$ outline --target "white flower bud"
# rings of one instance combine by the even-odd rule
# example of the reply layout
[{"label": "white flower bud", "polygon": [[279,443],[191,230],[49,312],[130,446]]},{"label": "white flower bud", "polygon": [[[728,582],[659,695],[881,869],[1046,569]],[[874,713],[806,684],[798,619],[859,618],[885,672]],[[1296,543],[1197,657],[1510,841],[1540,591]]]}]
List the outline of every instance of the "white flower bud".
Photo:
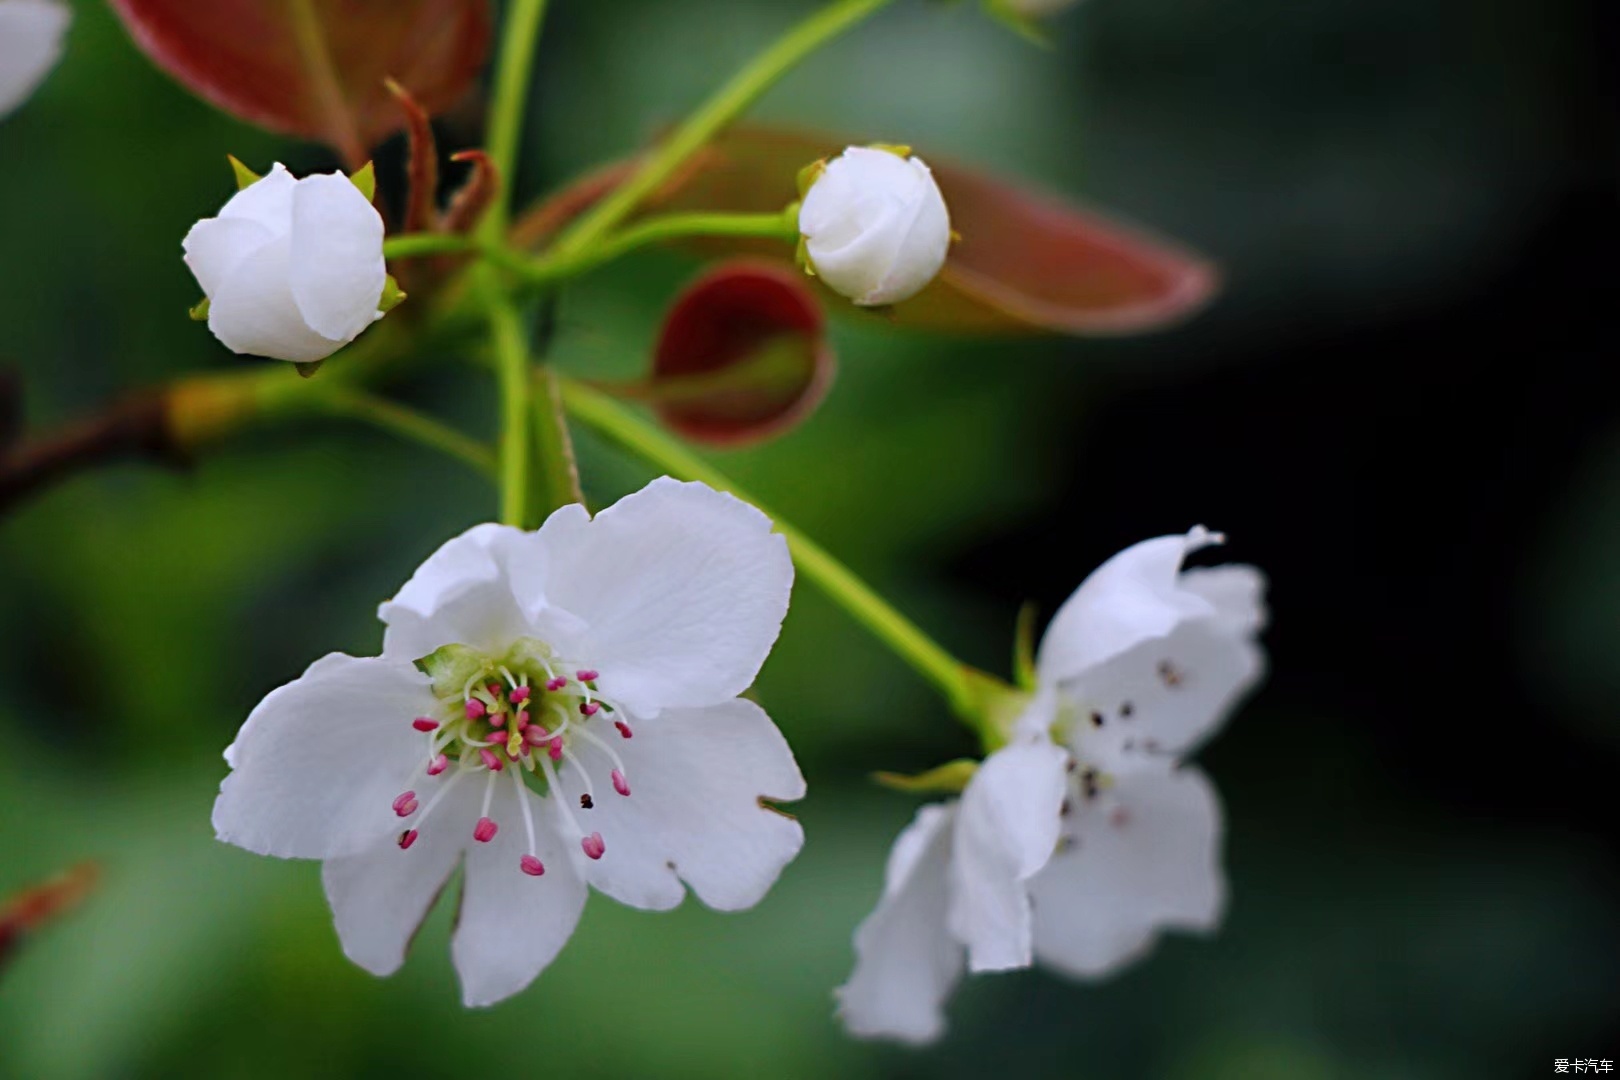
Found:
[{"label": "white flower bud", "polygon": [[349,179],[340,173],[316,175],[297,180],[278,162],[270,173],[229,199],[217,217],[199,221],[184,239],[185,260],[208,298],[209,329],[232,351],[304,363],[321,360],[352,340],[376,319],[387,276],[383,254],[384,225],[378,212]]},{"label": "white flower bud", "polygon": [[71,19],[70,10],[56,0],[0,0],[0,117],[5,116],[24,101],[46,76],[60,57],[63,37]]},{"label": "white flower bud", "polygon": [[940,272],[952,237],[947,207],[929,169],[921,160],[884,149],[849,146],[843,154],[827,163],[805,194],[798,219],[809,267],[832,288],[862,306],[899,303],[919,292]]}]

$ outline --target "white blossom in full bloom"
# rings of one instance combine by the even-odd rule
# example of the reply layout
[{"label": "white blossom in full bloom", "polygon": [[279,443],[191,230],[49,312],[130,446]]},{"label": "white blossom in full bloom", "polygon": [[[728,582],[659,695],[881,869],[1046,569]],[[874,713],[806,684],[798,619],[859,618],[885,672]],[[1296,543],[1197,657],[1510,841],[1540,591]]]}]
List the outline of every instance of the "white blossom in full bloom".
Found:
[{"label": "white blossom in full bloom", "polygon": [[1264,622],[1262,574],[1244,564],[1182,570],[1185,555],[1221,538],[1199,529],[1132,545],[1092,573],[1055,615],[1037,653],[1037,684],[1007,744],[984,760],[958,801],[924,807],[894,845],[881,901],[856,933],[857,966],[839,995],[842,1018],[854,1034],[926,1043],[944,1031],[943,1004],[962,973],[1023,968],[1036,961],[1075,977],[1101,977],[1142,956],[1163,930],[1209,931],[1220,923],[1226,890],[1219,859],[1222,828],[1219,800],[1203,773],[1182,760],[1214,732],[1261,676],[1265,662],[1256,638]]},{"label": "white blossom in full bloom", "polygon": [[592,517],[578,504],[559,509],[534,533],[494,524],[479,525],[439,548],[379,613],[386,627],[381,657],[326,656],[255,708],[225,756],[231,768],[212,815],[219,838],[261,854],[323,860],[323,880],[344,950],[355,963],[380,976],[400,968],[409,941],[457,865],[466,866],[452,951],[467,1006],[492,1004],[526,987],[567,943],[591,886],[629,905],[659,911],[677,906],[688,887],[708,906],[730,912],[758,903],[803,844],[799,824],[761,801],[801,799],[806,788],[791,751],[763,708],[738,696],[750,685],[775,640],[788,603],[793,571],[784,540],[758,510],[705,486],[663,478]]},{"label": "white blossom in full bloom", "polygon": [[216,217],[198,221],[183,240],[184,258],[208,299],[208,328],[233,352],[300,362],[322,360],[355,338],[378,317],[387,277],[383,252],[384,224],[373,204],[340,172],[296,179],[278,162],[270,173],[233,195]]},{"label": "white blossom in full bloom", "polygon": [[29,97],[58,61],[61,55],[63,38],[71,21],[71,10],[59,0],[0,0],[0,117],[7,115]]},{"label": "white blossom in full bloom", "polygon": [[807,190],[798,215],[807,266],[833,289],[862,306],[890,305],[912,297],[932,281],[943,266],[951,240],[951,226],[945,201],[927,165],[920,159],[892,149],[852,146],[824,165]]}]

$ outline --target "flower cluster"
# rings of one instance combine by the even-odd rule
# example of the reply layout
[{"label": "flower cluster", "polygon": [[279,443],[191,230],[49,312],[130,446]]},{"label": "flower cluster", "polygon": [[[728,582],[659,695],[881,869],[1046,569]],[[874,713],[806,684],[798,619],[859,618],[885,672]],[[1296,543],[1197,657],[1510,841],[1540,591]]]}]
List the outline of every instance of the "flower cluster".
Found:
[{"label": "flower cluster", "polygon": [[943,1003],[963,972],[1005,971],[1039,962],[1079,978],[1105,975],[1143,955],[1163,929],[1206,931],[1218,925],[1226,895],[1218,855],[1222,831],[1219,802],[1205,775],[1182,760],[1208,738],[1261,676],[1264,659],[1254,638],[1264,623],[1260,572],[1242,565],[1182,570],[1184,556],[1221,538],[1200,528],[1181,536],[1160,537],[1125,549],[1091,574],[1056,614],[1039,648],[1036,686],[1006,745],[987,757],[957,802],[924,807],[893,846],[881,902],[856,933],[857,967],[840,994],[842,1016],[853,1034],[926,1042],[943,1032]]},{"label": "flower cluster", "polygon": [[631,906],[661,911],[681,903],[685,883],[710,907],[733,911],[755,905],[802,846],[800,826],[762,802],[801,799],[805,786],[788,745],[761,707],[738,696],[752,681],[776,637],[788,603],[793,571],[784,542],[759,511],[707,487],[663,479],[590,518],[577,503],[555,512],[535,533],[486,523],[441,546],[379,614],[387,629],[380,657],[326,656],[257,706],[225,757],[231,766],[213,813],[219,838],[261,854],[323,860],[323,879],[346,954],[362,967],[384,976],[401,966],[409,940],[458,864],[466,866],[453,955],[468,1006],[488,1005],[521,990],[554,958],[573,931],[591,886]]}]

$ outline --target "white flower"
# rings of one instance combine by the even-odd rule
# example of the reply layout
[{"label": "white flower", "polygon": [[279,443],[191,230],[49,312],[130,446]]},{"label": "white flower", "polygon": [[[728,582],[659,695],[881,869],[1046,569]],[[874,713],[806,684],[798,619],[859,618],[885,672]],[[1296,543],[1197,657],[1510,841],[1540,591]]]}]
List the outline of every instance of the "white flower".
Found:
[{"label": "white flower", "polygon": [[386,976],[402,965],[408,943],[455,867],[465,861],[465,880],[451,949],[467,1006],[490,1005],[526,987],[563,947],[581,914],[589,885],[635,907],[664,910],[681,903],[684,883],[713,909],[740,910],[758,902],[803,844],[800,826],[760,801],[801,799],[805,785],[784,738],[759,706],[737,696],[749,686],[777,636],[788,602],[793,571],[785,543],[762,514],[727,494],[664,478],[591,518],[578,504],[558,509],[536,533],[485,523],[441,546],[379,613],[387,628],[380,658],[328,655],[260,702],[225,755],[233,770],[222,785],[212,818],[220,839],[263,854],[324,860],[323,878],[345,953],[362,968]]},{"label": "white flower", "polygon": [[928,167],[921,160],[882,148],[850,147],[826,164],[805,194],[798,218],[808,265],[828,286],[861,306],[897,304],[921,291],[941,270],[952,237],[946,204]]},{"label": "white flower", "polygon": [[28,98],[57,62],[61,54],[63,37],[71,20],[71,11],[57,0],[0,0],[0,117],[4,117]]},{"label": "white flower", "polygon": [[1007,746],[988,756],[957,802],[923,808],[895,844],[882,900],[856,933],[857,968],[840,992],[842,1017],[854,1034],[926,1042],[943,1032],[943,1003],[964,970],[1006,970],[1040,962],[1077,977],[1102,976],[1144,955],[1163,929],[1207,931],[1219,924],[1226,892],[1218,858],[1222,826],[1218,798],[1202,772],[1179,761],[1213,732],[1261,676],[1264,658],[1255,639],[1264,622],[1261,573],[1247,565],[1181,570],[1183,557],[1220,538],[1198,528],[1184,536],[1160,537],[1127,548],[1091,574],[1055,615],[1037,654],[1037,686]]},{"label": "white flower", "polygon": [[209,300],[208,328],[233,352],[300,362],[321,360],[354,339],[376,319],[387,277],[382,248],[385,228],[378,212],[349,179],[339,173],[316,175],[297,180],[278,162],[269,174],[234,195],[216,217],[199,221],[184,239],[185,260]]}]

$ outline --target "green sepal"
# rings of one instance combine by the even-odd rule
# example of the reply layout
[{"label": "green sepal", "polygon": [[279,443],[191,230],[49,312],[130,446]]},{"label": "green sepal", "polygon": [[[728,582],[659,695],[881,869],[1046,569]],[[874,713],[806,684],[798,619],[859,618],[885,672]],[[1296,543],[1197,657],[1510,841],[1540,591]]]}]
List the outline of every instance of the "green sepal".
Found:
[{"label": "green sepal", "polygon": [[874,781],[890,789],[910,794],[960,794],[979,767],[978,761],[964,758],[951,761],[919,774],[909,775],[891,772],[876,772],[871,774]]},{"label": "green sepal", "polygon": [[294,362],[294,365],[300,377],[307,379],[313,377],[324,363],[324,359],[310,362]]},{"label": "green sepal", "polygon": [[394,275],[388,275],[378,305],[378,311],[385,314],[391,311],[407,298],[408,294],[401,289]]},{"label": "green sepal", "polygon": [[460,644],[448,644],[415,661],[415,666],[432,680],[434,694],[441,698],[460,698],[469,682],[485,673],[488,662],[484,654],[468,646]]},{"label": "green sepal", "polygon": [[795,262],[808,276],[815,277],[817,274],[809,256],[807,244],[807,238],[801,235],[797,243],[795,254]]},{"label": "green sepal", "polygon": [[806,197],[810,189],[826,169],[827,163],[826,159],[820,159],[799,170],[796,177],[796,187],[801,200]]},{"label": "green sepal", "polygon": [[188,314],[191,320],[197,322],[206,322],[208,318],[211,307],[211,300],[206,297],[188,310]]},{"label": "green sepal", "polygon": [[1018,720],[1022,716],[1032,697],[1032,691],[1017,688],[994,676],[975,668],[964,666],[963,673],[972,698],[972,713],[964,718],[979,733],[983,747],[987,753],[999,748],[1009,741]]},{"label": "green sepal", "polygon": [[869,144],[868,148],[889,153],[906,160],[912,156],[912,149],[909,145],[899,144],[874,143]]},{"label": "green sepal", "polygon": [[376,176],[373,162],[368,161],[361,169],[349,175],[350,182],[364,195],[368,202],[375,200],[376,188]]},{"label": "green sepal", "polygon": [[261,179],[261,175],[256,173],[233,155],[228,154],[227,158],[231,165],[237,185],[239,191],[247,188]]},{"label": "green sepal", "polygon": [[1036,673],[1034,632],[1037,613],[1036,605],[1032,602],[1027,602],[1020,608],[1015,626],[1014,651],[1013,657],[1015,681],[1018,688],[1031,693],[1036,689]]}]

